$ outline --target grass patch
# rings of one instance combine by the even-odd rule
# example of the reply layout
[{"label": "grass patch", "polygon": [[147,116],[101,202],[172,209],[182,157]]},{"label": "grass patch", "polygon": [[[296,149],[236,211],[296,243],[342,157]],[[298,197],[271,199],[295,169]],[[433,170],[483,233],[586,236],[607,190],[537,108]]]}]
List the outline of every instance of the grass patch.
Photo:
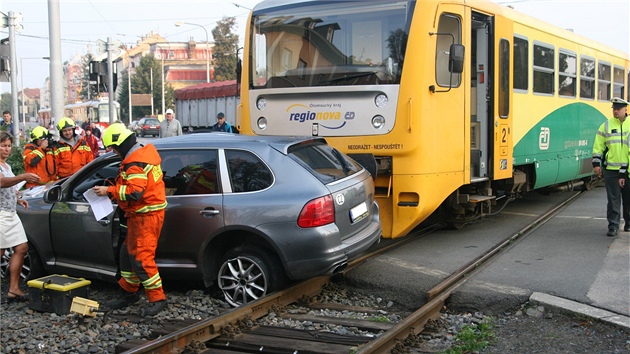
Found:
[{"label": "grass patch", "polygon": [[369,318],[370,321],[375,322],[385,323],[389,323],[391,322],[387,316],[386,316],[380,315],[382,316],[374,316]]},{"label": "grass patch", "polygon": [[462,329],[454,338],[455,342],[454,346],[442,353],[446,354],[462,354],[478,352],[486,348],[495,341],[494,327],[495,329],[494,320],[491,316],[482,321],[479,325],[465,325]]}]

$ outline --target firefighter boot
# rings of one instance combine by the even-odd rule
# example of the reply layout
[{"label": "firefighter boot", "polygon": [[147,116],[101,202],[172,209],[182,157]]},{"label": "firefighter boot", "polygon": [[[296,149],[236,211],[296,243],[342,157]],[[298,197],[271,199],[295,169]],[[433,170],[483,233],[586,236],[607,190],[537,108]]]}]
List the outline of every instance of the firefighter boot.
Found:
[{"label": "firefighter boot", "polygon": [[128,292],[121,290],[120,292],[121,294],[119,298],[106,304],[110,310],[115,310],[124,308],[135,303],[139,301],[140,297],[137,292],[133,293]]},{"label": "firefighter boot", "polygon": [[151,302],[142,310],[142,315],[145,316],[152,316],[157,314],[163,310],[167,305],[167,301],[165,300],[159,300],[161,301]]}]

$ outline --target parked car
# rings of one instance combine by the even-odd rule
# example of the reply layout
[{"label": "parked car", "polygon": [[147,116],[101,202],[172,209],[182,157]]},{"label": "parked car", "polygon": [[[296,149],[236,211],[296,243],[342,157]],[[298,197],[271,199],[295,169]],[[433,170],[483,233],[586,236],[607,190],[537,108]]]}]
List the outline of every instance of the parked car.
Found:
[{"label": "parked car", "polygon": [[[168,205],[156,257],[162,279],[203,279],[206,286],[218,285],[228,302],[235,306],[250,302],[268,293],[285,287],[289,282],[324,274],[334,274],[342,271],[350,260],[380,240],[381,230],[378,207],[374,200],[374,183],[370,174],[356,162],[327,144],[323,138],[254,137],[222,133],[202,133],[157,140],[153,143],[161,155]],[[118,174],[121,158],[109,153],[99,157],[72,176],[42,190],[23,194],[29,198],[30,208],[18,211],[29,240],[29,261],[31,277],[47,272],[115,281],[119,223],[115,212],[97,221],[82,193],[96,185],[103,185]]]},{"label": "parked car", "polygon": [[140,119],[136,125],[135,130],[131,130],[136,133],[137,136],[145,137],[143,136],[149,135],[154,136],[158,136],[160,132],[160,121],[156,118],[149,118],[145,117]]},{"label": "parked car", "polygon": [[128,129],[137,134],[138,122],[140,121],[136,120],[132,120],[128,126]]}]

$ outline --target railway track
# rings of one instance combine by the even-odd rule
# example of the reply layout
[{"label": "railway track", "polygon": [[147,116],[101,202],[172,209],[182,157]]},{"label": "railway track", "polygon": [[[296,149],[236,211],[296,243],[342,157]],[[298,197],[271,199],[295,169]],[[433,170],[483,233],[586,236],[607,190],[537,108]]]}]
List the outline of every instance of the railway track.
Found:
[{"label": "railway track", "polygon": [[[447,299],[485,264],[511,245],[536,229],[554,216],[579,195],[579,192],[545,212],[528,225],[494,245],[480,256],[463,266],[427,292],[427,303],[396,323],[375,321],[378,315],[371,319],[342,319],[330,316],[314,316],[309,313],[325,307],[327,313],[333,311],[382,314],[378,309],[356,307],[331,303],[320,303],[311,301],[331,282],[331,277],[323,276],[304,281],[287,289],[267,296],[254,303],[196,323],[181,323],[182,328],[147,342],[129,342],[118,347],[116,352],[133,353],[240,353],[247,352],[280,353],[403,353],[406,347],[418,342],[418,338],[428,321],[437,319]],[[326,323],[356,329],[362,334],[339,335],[311,329],[295,329],[256,325],[257,320],[271,313],[282,320],[301,321],[308,323]],[[416,232],[351,262],[348,271],[374,256],[434,231],[437,227],[433,226]],[[288,312],[287,307],[299,305],[300,310]]]}]

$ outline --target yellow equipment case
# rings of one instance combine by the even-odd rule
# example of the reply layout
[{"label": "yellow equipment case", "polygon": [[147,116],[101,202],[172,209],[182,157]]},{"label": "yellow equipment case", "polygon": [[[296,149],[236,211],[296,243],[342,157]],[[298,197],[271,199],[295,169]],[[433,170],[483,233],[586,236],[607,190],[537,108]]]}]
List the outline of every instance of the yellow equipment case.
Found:
[{"label": "yellow equipment case", "polygon": [[29,291],[29,307],[34,310],[44,312],[53,312],[59,315],[69,314],[74,297],[88,298],[88,292],[91,281],[80,278],[74,278],[64,275],[51,275],[41,278],[28,281]]}]

